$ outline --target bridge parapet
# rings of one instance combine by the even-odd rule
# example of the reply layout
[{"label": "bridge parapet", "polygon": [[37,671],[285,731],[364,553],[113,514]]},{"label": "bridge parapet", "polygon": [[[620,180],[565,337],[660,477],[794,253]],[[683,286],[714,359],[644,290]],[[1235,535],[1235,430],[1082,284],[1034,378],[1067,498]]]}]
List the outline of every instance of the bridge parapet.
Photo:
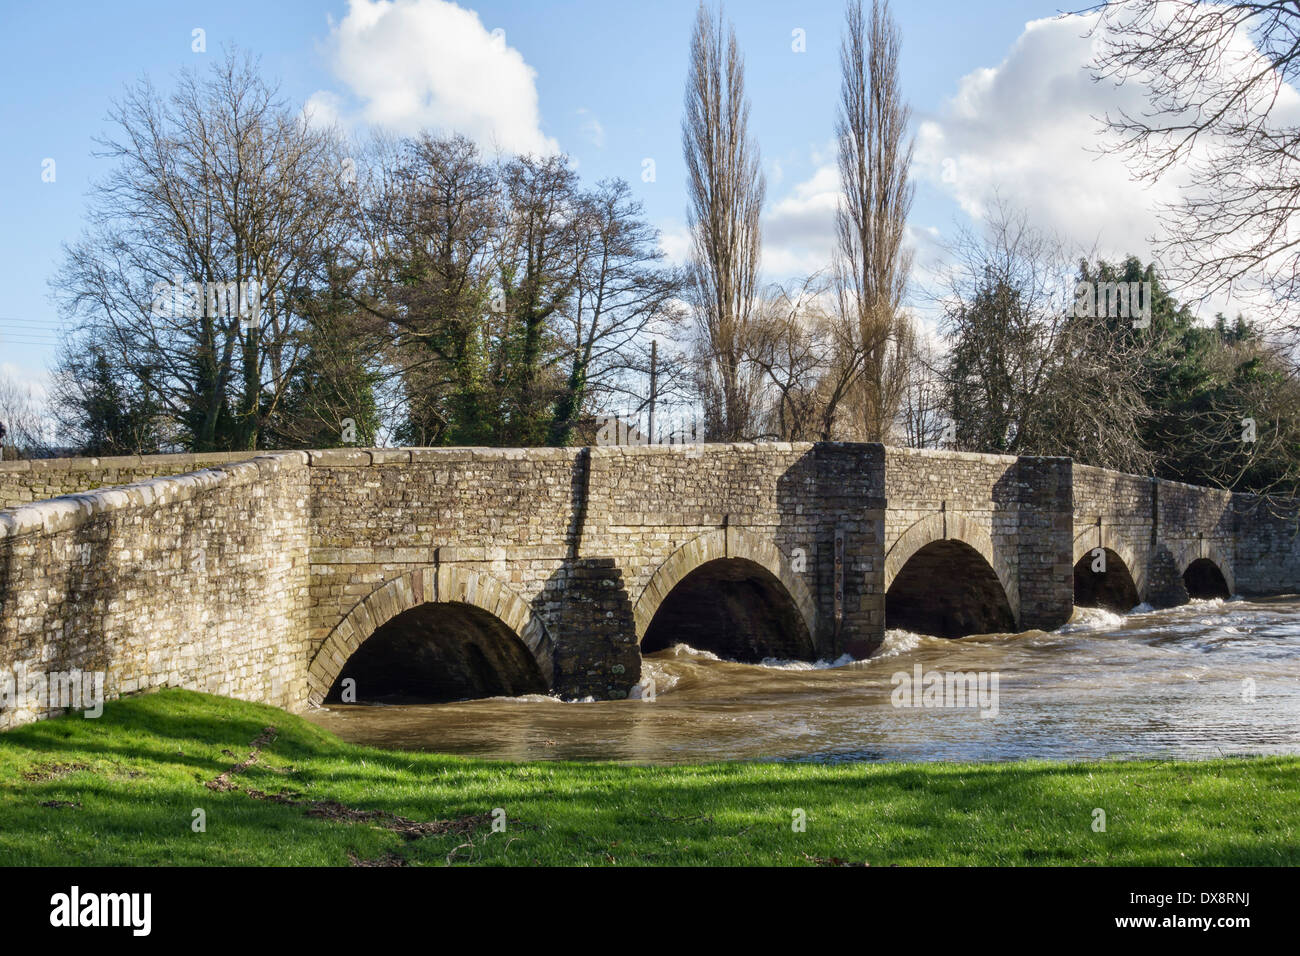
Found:
[{"label": "bridge parapet", "polygon": [[0,709],[0,727],[12,726],[58,709],[32,692],[53,672],[105,673],[107,696],[165,686],[181,686],[292,707],[303,697],[303,642],[306,602],[306,455],[285,452],[196,472],[53,499],[0,512],[0,679],[32,704]]},{"label": "bridge parapet", "polygon": [[179,475],[203,469],[250,460],[257,452],[245,451],[225,453],[186,454],[21,460],[0,462],[0,509],[17,507],[27,503],[144,481],[153,478]]}]

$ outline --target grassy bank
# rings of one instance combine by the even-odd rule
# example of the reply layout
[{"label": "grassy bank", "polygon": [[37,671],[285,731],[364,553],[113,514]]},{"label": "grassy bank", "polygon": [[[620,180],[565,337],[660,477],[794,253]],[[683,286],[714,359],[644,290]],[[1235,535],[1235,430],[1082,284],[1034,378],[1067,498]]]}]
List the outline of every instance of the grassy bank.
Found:
[{"label": "grassy bank", "polygon": [[[804,765],[743,763],[661,768],[569,763],[512,764],[354,747],[302,720],[275,709],[182,691],[167,691],[108,704],[100,720],[67,717],[0,734],[0,864],[247,864],[346,865],[350,863],[625,864],[1097,864],[1300,864],[1300,758],[1276,758],[1185,763]],[[506,810],[505,832],[492,832],[493,808]],[[1106,832],[1093,832],[1094,807],[1106,811]],[[193,832],[194,810],[204,810],[207,832]],[[791,828],[796,809],[806,812],[806,832]]]}]

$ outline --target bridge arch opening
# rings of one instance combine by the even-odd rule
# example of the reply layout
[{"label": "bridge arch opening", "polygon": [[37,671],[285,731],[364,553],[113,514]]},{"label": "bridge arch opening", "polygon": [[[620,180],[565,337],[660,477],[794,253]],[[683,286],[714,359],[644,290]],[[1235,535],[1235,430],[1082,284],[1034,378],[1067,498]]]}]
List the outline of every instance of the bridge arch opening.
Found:
[{"label": "bridge arch opening", "polygon": [[657,608],[640,644],[645,654],[683,644],[740,662],[759,662],[766,658],[815,660],[812,637],[797,604],[781,581],[763,566],[745,558],[719,558],[706,562],[685,575],[667,594]]},{"label": "bridge arch opening", "polygon": [[1183,574],[1183,582],[1190,598],[1195,599],[1230,598],[1231,591],[1224,574],[1215,562],[1208,558],[1199,558],[1191,562]]},{"label": "bridge arch opening", "polygon": [[1102,548],[1102,555],[1097,555],[1095,549],[1086,552],[1074,566],[1074,602],[1076,606],[1100,608],[1118,612],[1128,612],[1141,601],[1137,587],[1128,565],[1118,553],[1109,548]]},{"label": "bridge arch opening", "polygon": [[370,703],[382,700],[400,700],[404,702],[439,702],[488,697],[546,693],[549,688],[533,655],[515,633],[499,618],[478,606],[457,602],[428,602],[403,611],[378,627],[345,662],[326,697],[326,702],[342,701],[346,680],[354,681],[355,703]]},{"label": "bridge arch opening", "polygon": [[1016,621],[1005,591],[995,571],[977,549],[956,539],[943,539],[930,542],[913,553],[894,577],[886,592],[886,627],[939,637],[954,638],[980,633],[1000,633],[1016,631]]}]

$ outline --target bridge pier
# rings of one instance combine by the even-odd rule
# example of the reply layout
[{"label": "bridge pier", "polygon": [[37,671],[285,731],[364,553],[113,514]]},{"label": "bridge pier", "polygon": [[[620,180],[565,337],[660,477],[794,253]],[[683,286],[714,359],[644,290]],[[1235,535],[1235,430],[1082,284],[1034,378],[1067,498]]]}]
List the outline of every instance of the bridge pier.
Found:
[{"label": "bridge pier", "polygon": [[1021,457],[1016,460],[1017,506],[1016,512],[1017,578],[1020,615],[1017,623],[1021,630],[1037,629],[1052,630],[1069,621],[1074,605],[1074,567],[1071,559],[1073,538],[1073,501],[1072,460],[1065,458],[1039,457]]},{"label": "bridge pier", "polygon": [[816,549],[816,588],[817,606],[816,651],[821,659],[835,659],[845,652],[863,659],[876,651],[883,641],[885,630],[884,581],[885,447],[877,444],[819,443],[814,448],[815,469]]},{"label": "bridge pier", "polygon": [[560,592],[553,692],[567,698],[624,699],[641,678],[641,661],[632,609],[621,571],[613,558],[580,558],[565,566],[554,580]]}]

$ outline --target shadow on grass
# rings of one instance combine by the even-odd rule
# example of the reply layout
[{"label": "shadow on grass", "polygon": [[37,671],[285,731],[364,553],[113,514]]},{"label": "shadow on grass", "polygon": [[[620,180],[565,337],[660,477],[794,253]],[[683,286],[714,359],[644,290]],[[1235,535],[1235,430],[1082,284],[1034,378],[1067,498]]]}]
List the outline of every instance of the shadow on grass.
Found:
[{"label": "shadow on grass", "polygon": [[[269,863],[343,863],[397,854],[412,862],[532,863],[807,863],[823,859],[906,864],[1300,864],[1300,810],[1295,799],[1300,762],[1289,757],[1182,762],[813,765],[801,763],[738,763],[671,767],[555,762],[519,764],[349,746],[298,718],[273,709],[179,690],[112,702],[95,722],[76,716],[24,727],[0,737],[0,849],[16,862]],[[507,811],[507,832],[425,838],[409,843],[376,828],[308,817],[301,808],[254,800],[243,792],[215,793],[203,785],[246,758],[255,739],[270,725],[279,729],[258,762],[237,776],[238,785],[428,821]],[[37,761],[92,762],[92,768],[41,782],[22,781],[21,771]],[[207,834],[191,833],[193,809],[207,811]],[[41,808],[50,799],[81,803],[81,808]],[[1092,829],[1097,809],[1106,813],[1106,831]],[[141,778],[119,772],[121,767],[145,769]],[[801,811],[807,822],[802,833],[793,824]]]}]

